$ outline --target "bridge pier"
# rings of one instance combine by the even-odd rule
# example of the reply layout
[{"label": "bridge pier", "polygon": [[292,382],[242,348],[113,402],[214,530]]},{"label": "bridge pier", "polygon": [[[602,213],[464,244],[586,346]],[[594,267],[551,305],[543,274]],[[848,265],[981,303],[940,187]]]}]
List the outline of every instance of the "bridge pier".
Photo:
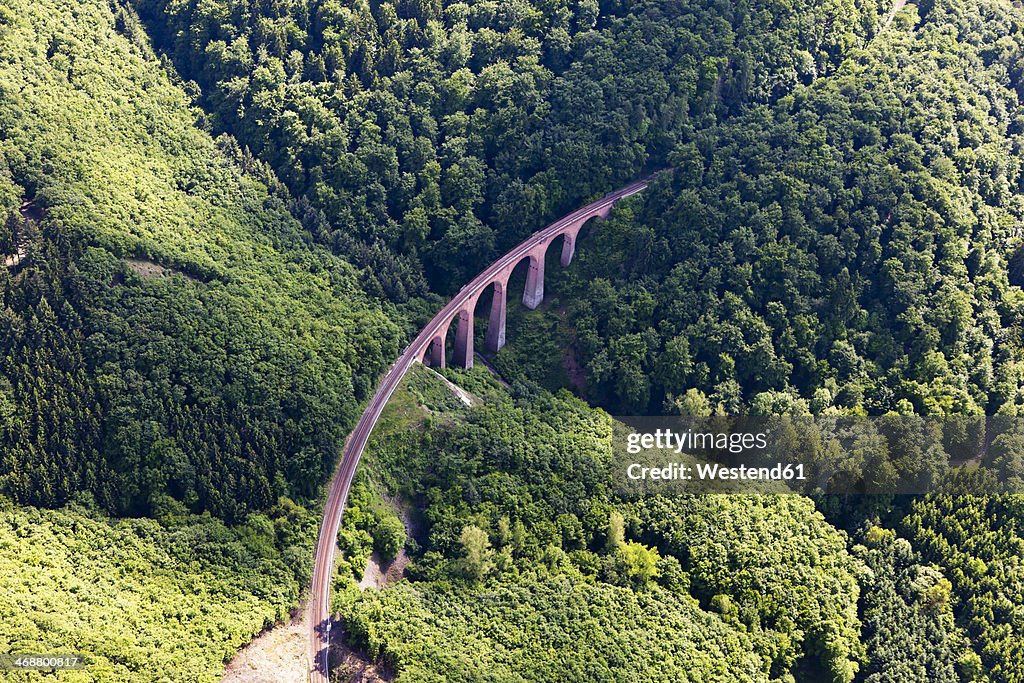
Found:
[{"label": "bridge pier", "polygon": [[544,274],[545,254],[547,245],[545,245],[538,251],[530,255],[529,269],[523,299],[523,304],[528,308],[532,310],[536,309],[544,299]]},{"label": "bridge pier", "polygon": [[[528,252],[492,275],[493,294],[485,343],[488,353],[498,353],[506,343],[507,285],[513,271],[523,258],[529,259],[526,283],[522,299],[524,306],[534,311],[544,300],[544,282],[546,253],[552,242],[560,236],[563,238],[560,259],[562,267],[569,267],[575,254],[576,242],[583,227],[590,218],[607,218],[612,208],[612,202],[591,212],[579,215],[562,227],[560,232],[547,235],[530,245]],[[464,303],[464,307],[447,323],[457,322],[453,365],[467,369],[472,368],[474,363],[474,309],[481,293],[478,289],[472,300]],[[421,361],[437,368],[446,368],[446,332],[433,338],[419,356]]]},{"label": "bridge pier", "polygon": [[569,266],[574,255],[577,232],[566,232],[563,236],[563,243],[560,262],[561,266],[565,267]]},{"label": "bridge pier", "polygon": [[486,349],[492,353],[496,353],[506,344],[506,311],[507,307],[506,282],[494,282],[493,287],[493,295],[489,320],[486,337]]},{"label": "bridge pier", "polygon": [[430,366],[436,368],[446,368],[445,347],[445,340],[443,336],[439,336],[434,338],[431,342],[429,348]]},{"label": "bridge pier", "polygon": [[468,310],[464,309],[458,313],[457,324],[454,363],[458,366],[467,370],[473,368],[474,355],[473,312],[472,308]]}]

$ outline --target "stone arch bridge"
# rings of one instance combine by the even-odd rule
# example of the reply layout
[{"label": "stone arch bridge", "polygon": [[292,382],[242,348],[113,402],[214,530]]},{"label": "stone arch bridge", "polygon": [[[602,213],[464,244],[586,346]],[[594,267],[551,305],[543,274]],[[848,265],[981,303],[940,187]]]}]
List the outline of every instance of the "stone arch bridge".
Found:
[{"label": "stone arch bridge", "polygon": [[640,191],[650,182],[646,178],[576,211],[533,235],[499,259],[460,290],[444,309],[431,320],[410,346],[419,361],[434,367],[446,367],[446,339],[452,323],[457,323],[453,364],[466,369],[473,367],[475,310],[480,297],[491,287],[493,292],[486,337],[487,351],[496,352],[505,345],[505,335],[508,282],[515,268],[526,259],[530,262],[522,301],[527,308],[536,309],[543,300],[545,257],[550,246],[559,238],[563,238],[560,260],[561,267],[568,267],[574,255],[577,238],[584,225],[592,218],[606,218],[617,201]]},{"label": "stone arch bridge", "polygon": [[446,339],[452,323],[457,323],[453,363],[464,368],[472,368],[475,308],[482,294],[492,287],[493,293],[485,343],[490,351],[498,351],[505,343],[505,329],[508,282],[517,265],[528,259],[530,263],[522,303],[533,310],[542,302],[544,295],[544,266],[547,250],[559,237],[563,238],[560,262],[563,267],[571,263],[580,231],[589,219],[607,217],[615,203],[645,189],[652,180],[652,176],[627,186],[577,210],[534,234],[500,258],[461,289],[443,309],[432,319],[406,348],[385,376],[347,441],[341,461],[331,481],[315,553],[308,619],[309,629],[310,682],[328,683],[328,651],[330,624],[329,595],[337,536],[346,499],[365,445],[386,403],[410,367],[417,362],[425,362],[438,367],[446,366]]}]

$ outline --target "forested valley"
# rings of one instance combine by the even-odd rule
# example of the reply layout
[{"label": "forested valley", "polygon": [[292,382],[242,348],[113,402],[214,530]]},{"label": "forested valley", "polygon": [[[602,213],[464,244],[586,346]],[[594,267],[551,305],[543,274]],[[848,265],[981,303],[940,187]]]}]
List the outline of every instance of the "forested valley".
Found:
[{"label": "forested valley", "polygon": [[[509,345],[489,360],[496,369],[443,373],[475,398],[466,406],[431,369],[417,367],[388,407],[346,506],[332,606],[345,644],[402,681],[1024,682],[1024,505],[980,471],[955,474],[928,495],[885,498],[624,495],[614,486],[612,414],[1016,416],[1024,408],[1022,126],[1024,11],[1007,0],[826,0],[466,0],[0,0],[0,416],[0,606],[0,651],[83,650],[93,667],[65,679],[215,681],[237,648],[297,607],[308,578],[323,489],[351,427],[381,375],[423,321],[490,260],[549,221],[640,176],[665,168],[649,188],[585,230],[570,269],[548,268],[547,299],[538,311],[510,310]],[[1024,429],[989,444],[999,477],[1024,480]],[[401,579],[375,590],[363,581],[369,566],[408,561]]]},{"label": "forested valley", "polygon": [[837,74],[700,133],[674,151],[675,174],[666,176],[626,213],[597,231],[578,263],[551,291],[563,293],[578,362],[586,367],[587,397],[622,414],[699,410],[704,403],[731,413],[776,408],[880,415],[890,411],[931,415],[1016,414],[1022,401],[1020,364],[1021,186],[1021,17],[1002,3],[939,3],[927,8],[911,4],[869,48],[850,57]]},{"label": "forested valley", "polygon": [[[88,671],[56,673],[62,680],[217,681],[227,659],[264,628],[288,617],[308,582],[318,517],[310,508],[364,399],[401,344],[403,325],[389,304],[363,293],[356,268],[313,242],[296,217],[295,201],[269,168],[228,137],[213,138],[196,124],[202,116],[172,73],[163,67],[143,34],[127,35],[127,9],[104,2],[0,2],[0,241],[7,256],[0,277],[0,649],[6,653],[81,652],[89,661]],[[36,674],[4,672],[3,680],[40,680]]]}]

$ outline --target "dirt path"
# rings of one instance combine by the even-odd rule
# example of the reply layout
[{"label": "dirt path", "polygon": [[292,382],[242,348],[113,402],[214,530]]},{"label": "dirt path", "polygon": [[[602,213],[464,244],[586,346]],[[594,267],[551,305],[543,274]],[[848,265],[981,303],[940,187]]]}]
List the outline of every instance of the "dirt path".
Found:
[{"label": "dirt path", "polygon": [[[308,657],[308,627],[304,620],[308,610],[304,607],[293,613],[293,618],[287,623],[278,625],[258,636],[235,655],[226,667],[221,683],[308,683],[309,670]],[[341,642],[343,633],[339,627],[332,630],[331,647],[331,661],[335,663],[338,680],[348,683],[386,683],[394,679],[390,673],[368,661],[356,651]]]}]

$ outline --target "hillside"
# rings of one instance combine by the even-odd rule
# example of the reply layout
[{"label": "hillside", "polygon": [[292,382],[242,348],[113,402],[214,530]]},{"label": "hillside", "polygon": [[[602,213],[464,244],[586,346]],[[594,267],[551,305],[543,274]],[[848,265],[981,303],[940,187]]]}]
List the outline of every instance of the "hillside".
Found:
[{"label": "hillside", "polygon": [[[575,361],[583,367],[589,399],[623,414],[686,410],[696,400],[735,414],[773,404],[789,410],[840,411],[877,415],[890,411],[936,415],[1014,413],[1020,403],[1021,247],[1020,91],[1021,12],[1006,2],[964,3],[954,0],[909,6],[867,49],[853,53],[834,75],[798,89],[770,107],[759,106],[702,133],[673,152],[674,174],[633,201],[632,209],[593,233],[575,268],[549,288],[564,301]],[[529,359],[531,348],[512,344],[504,368],[513,371],[519,353]]]},{"label": "hillside", "polygon": [[133,0],[155,39],[183,75],[199,84],[214,129],[229,131],[271,165],[292,191],[324,214],[307,226],[315,237],[339,253],[353,253],[382,293],[395,300],[423,292],[424,278],[441,293],[454,292],[486,262],[544,223],[669,161],[673,148],[698,130],[755,102],[774,101],[801,83],[834,72],[843,57],[874,34],[886,7],[879,0],[713,3],[690,0],[539,1],[329,2],[298,0],[270,4],[220,0],[204,3]]},{"label": "hillside", "polygon": [[[297,509],[280,506],[269,516],[252,517],[247,525],[233,529],[212,518],[164,516],[160,519],[112,520],[81,505],[58,511],[12,507],[0,498],[0,608],[6,616],[0,625],[0,649],[5,653],[80,653],[87,658],[87,672],[65,672],[50,678],[65,681],[218,681],[224,661],[261,629],[285,617],[297,599],[306,577],[294,573],[291,563],[311,553],[316,519],[302,516],[303,538],[282,557],[281,550],[293,541],[282,529],[287,523],[298,533]],[[3,673],[4,681],[39,681],[42,674]]]},{"label": "hillside", "polygon": [[0,9],[0,182],[7,230],[18,229],[21,199],[33,201],[40,220],[26,224],[27,260],[18,271],[0,270],[0,436],[0,492],[27,504],[55,506],[85,489],[112,513],[147,513],[165,496],[229,519],[272,506],[281,495],[311,497],[323,482],[358,407],[401,344],[395,315],[361,293],[356,269],[313,244],[291,212],[294,203],[270,171],[225,136],[215,141],[203,129],[203,116],[148,47],[147,39],[126,13],[100,1],[54,2],[6,2]]},{"label": "hillside", "polygon": [[[565,681],[630,680],[756,681],[785,680],[791,674],[815,680],[851,681],[863,658],[857,609],[859,564],[849,555],[845,534],[831,527],[809,500],[795,496],[717,496],[629,500],[618,496],[610,417],[563,392],[557,396],[525,384],[506,390],[484,371],[448,371],[448,375],[485,401],[476,407],[457,403],[433,371],[419,369],[390,403],[372,442],[345,519],[340,541],[347,561],[341,564],[333,601],[349,641],[399,673],[397,680],[547,680],[556,672]],[[380,549],[389,514],[378,495],[397,495],[417,510],[421,527],[405,547],[413,549],[408,579],[377,592],[355,588],[371,546]]]}]

